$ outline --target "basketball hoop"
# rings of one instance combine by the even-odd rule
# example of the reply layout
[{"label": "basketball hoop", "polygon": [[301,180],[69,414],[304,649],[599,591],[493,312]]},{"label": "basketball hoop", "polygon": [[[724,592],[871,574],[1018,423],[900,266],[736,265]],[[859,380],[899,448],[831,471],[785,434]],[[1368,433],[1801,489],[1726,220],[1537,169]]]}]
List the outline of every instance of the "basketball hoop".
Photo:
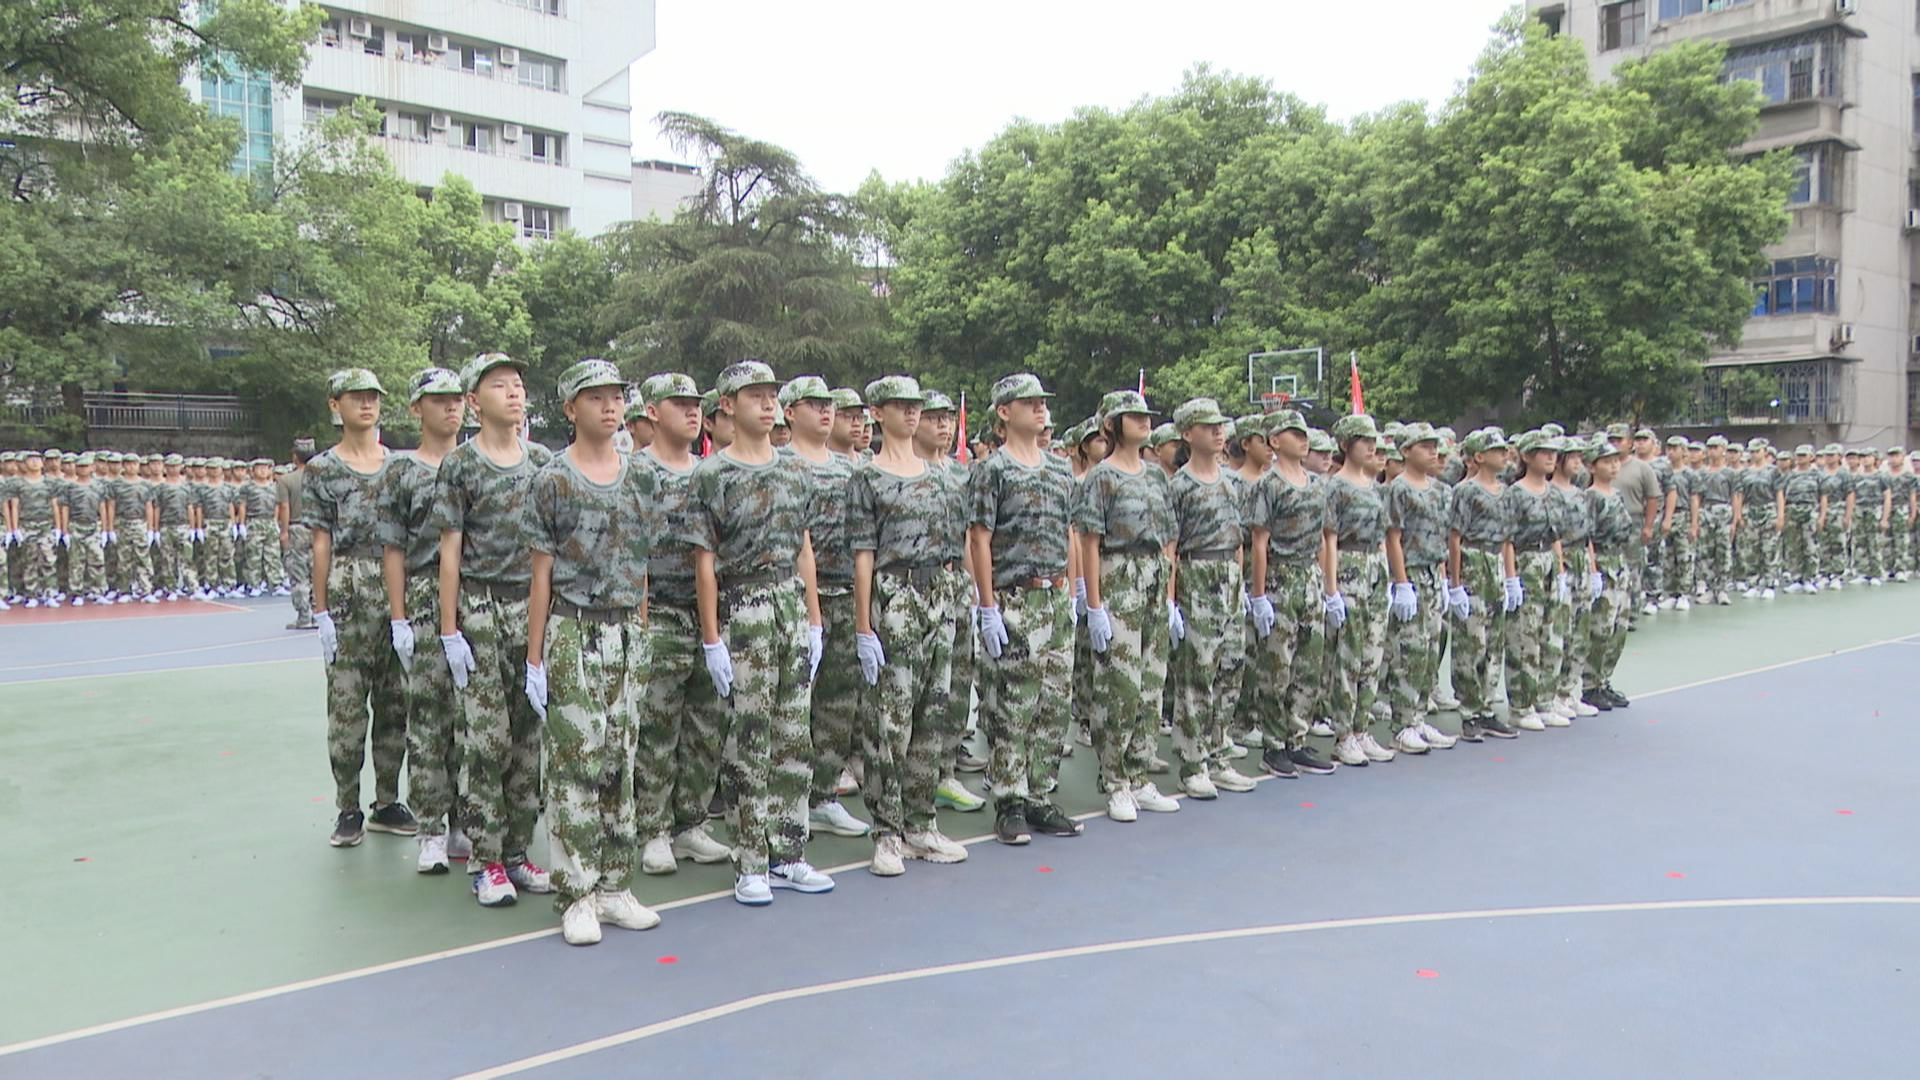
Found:
[{"label": "basketball hoop", "polygon": [[1277,412],[1287,407],[1292,397],[1291,393],[1284,391],[1265,392],[1260,395],[1263,413],[1269,413]]}]

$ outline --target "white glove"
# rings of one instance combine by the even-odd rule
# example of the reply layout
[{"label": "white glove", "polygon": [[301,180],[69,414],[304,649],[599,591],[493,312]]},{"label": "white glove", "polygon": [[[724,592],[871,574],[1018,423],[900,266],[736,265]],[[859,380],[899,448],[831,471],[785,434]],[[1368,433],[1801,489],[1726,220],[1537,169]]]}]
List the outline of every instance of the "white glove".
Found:
[{"label": "white glove", "polygon": [[1411,582],[1390,584],[1390,613],[1400,621],[1410,621],[1418,615],[1418,603],[1417,590]]},{"label": "white glove", "polygon": [[1516,576],[1505,578],[1503,584],[1504,595],[1503,602],[1503,611],[1509,613],[1516,611],[1523,604],[1525,596],[1521,578]]},{"label": "white glove", "polygon": [[809,682],[814,680],[823,657],[824,649],[824,632],[822,626],[810,624],[808,628],[809,658],[810,667],[809,672]]},{"label": "white glove", "polygon": [[316,625],[325,663],[331,665],[336,658],[338,641],[336,628],[329,611],[318,611],[313,614]]},{"label": "white glove", "polygon": [[1276,624],[1276,614],[1269,596],[1264,595],[1249,598],[1249,610],[1258,638],[1265,638],[1271,634]]},{"label": "white glove", "polygon": [[883,646],[877,635],[870,633],[856,633],[856,650],[863,677],[869,686],[877,685],[880,672],[887,664]]},{"label": "white glove", "polygon": [[147,533],[147,546],[150,548],[157,546],[161,543],[161,533],[150,529]]},{"label": "white glove", "polygon": [[464,690],[475,670],[476,664],[469,644],[462,633],[458,632],[451,635],[441,635],[440,639],[447,665],[456,688]]},{"label": "white glove", "polygon": [[526,666],[525,693],[536,714],[544,721],[547,717],[548,690],[547,675],[544,665],[529,662]]},{"label": "white glove", "polygon": [[1009,640],[1002,615],[997,606],[980,606],[975,609],[981,643],[990,657],[996,659],[1000,657]]},{"label": "white glove", "polygon": [[392,646],[404,671],[410,674],[416,642],[414,633],[408,620],[402,619],[392,619],[390,625]]},{"label": "white glove", "polygon": [[719,697],[724,698],[730,697],[733,686],[734,673],[729,650],[724,640],[711,644],[703,644],[706,665]]},{"label": "white glove", "polygon": [[1571,583],[1569,575],[1563,571],[1556,575],[1555,584],[1555,591],[1556,599],[1561,602],[1571,602]]},{"label": "white glove", "polygon": [[1470,597],[1465,587],[1456,585],[1451,587],[1448,592],[1448,601],[1454,615],[1459,619],[1465,621],[1470,615]]},{"label": "white glove", "polygon": [[1084,614],[1086,609],[1087,587],[1084,577],[1075,577],[1073,584],[1073,618],[1076,623]]},{"label": "white glove", "polygon": [[63,531],[56,530],[54,534],[54,538],[59,545],[63,547],[70,547],[71,539],[69,534]]},{"label": "white glove", "polygon": [[1086,610],[1086,614],[1090,640],[1093,651],[1097,653],[1106,653],[1112,639],[1112,627],[1108,612],[1102,607],[1089,606]]},{"label": "white glove", "polygon": [[1347,612],[1347,606],[1342,594],[1334,593],[1324,596],[1323,607],[1326,619],[1330,629],[1338,629],[1346,622]]},{"label": "white glove", "polygon": [[1169,601],[1168,605],[1169,613],[1169,624],[1172,643],[1176,646],[1183,641],[1187,632],[1182,611],[1177,603]]},{"label": "white glove", "polygon": [[1601,598],[1605,590],[1605,578],[1601,572],[1596,571],[1589,574],[1590,598],[1595,601]]},{"label": "white glove", "polygon": [[237,538],[246,538],[249,534],[249,526],[246,522],[235,523],[236,535]]},{"label": "white glove", "polygon": [[117,543],[117,531],[109,530],[101,534],[102,544],[111,545]]}]

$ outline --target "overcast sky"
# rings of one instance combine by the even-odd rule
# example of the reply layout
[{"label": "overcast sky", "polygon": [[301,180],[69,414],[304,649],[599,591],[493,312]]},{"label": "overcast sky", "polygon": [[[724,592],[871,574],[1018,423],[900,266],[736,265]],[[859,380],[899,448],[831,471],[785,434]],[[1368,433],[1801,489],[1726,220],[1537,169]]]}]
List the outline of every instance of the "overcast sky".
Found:
[{"label": "overcast sky", "polygon": [[830,0],[824,2],[657,0],[658,48],[634,66],[634,156],[685,160],[657,136],[652,117],[665,110],[694,112],[791,150],[829,190],[850,191],[874,168],[891,180],[940,177],[953,158],[984,143],[1016,116],[1054,123],[1084,104],[1117,107],[1176,88],[1183,72],[1198,61],[1237,73],[1259,75],[1344,119],[1404,100],[1442,101],[1465,76],[1509,0],[1181,0],[1169,3],[975,0],[947,5],[915,0]]}]

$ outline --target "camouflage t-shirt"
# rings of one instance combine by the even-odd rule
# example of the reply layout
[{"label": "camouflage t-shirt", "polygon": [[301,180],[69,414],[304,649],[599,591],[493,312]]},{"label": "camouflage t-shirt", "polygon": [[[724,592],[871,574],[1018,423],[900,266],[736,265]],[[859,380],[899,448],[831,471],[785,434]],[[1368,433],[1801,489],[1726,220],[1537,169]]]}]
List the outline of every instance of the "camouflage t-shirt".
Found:
[{"label": "camouflage t-shirt", "polygon": [[1451,490],[1437,479],[1430,479],[1424,487],[1416,487],[1404,473],[1386,485],[1384,492],[1388,527],[1401,530],[1401,543],[1406,564],[1411,567],[1428,567],[1444,562],[1447,558],[1452,496]]},{"label": "camouflage t-shirt", "polygon": [[742,463],[723,450],[702,461],[691,476],[692,499],[697,509],[690,538],[693,544],[715,553],[717,574],[723,586],[730,580],[767,575],[780,580],[795,575],[797,557],[806,541],[813,518],[813,469],[798,456],[777,454],[767,464]]},{"label": "camouflage t-shirt", "polygon": [[1365,553],[1380,547],[1384,540],[1387,522],[1385,501],[1378,484],[1358,485],[1343,477],[1336,475],[1328,481],[1323,529],[1333,532],[1342,553]]},{"label": "camouflage t-shirt", "polygon": [[867,461],[856,468],[847,488],[845,532],[852,551],[873,551],[875,570],[896,570],[933,564],[938,557],[943,532],[950,529],[952,511],[945,469],[938,463],[923,463],[922,473],[914,477],[896,476]]},{"label": "camouflage t-shirt", "polygon": [[[463,581],[509,586],[527,586],[531,576],[528,536],[533,480],[552,459],[552,452],[543,446],[523,441],[521,460],[511,467],[498,466],[481,451],[476,439],[457,446],[443,460],[439,468],[430,526],[441,532],[456,531],[462,533],[460,575]],[[309,489],[318,477],[308,476]]]},{"label": "camouflage t-shirt", "polygon": [[59,495],[59,481],[44,479],[35,481],[23,476],[14,492],[14,497],[18,503],[18,521],[24,527],[51,527],[55,521],[54,507]]},{"label": "camouflage t-shirt", "polygon": [[184,527],[189,525],[188,511],[190,504],[189,492],[184,482],[174,482],[163,480],[152,484],[152,500],[158,508],[158,524],[162,527]]},{"label": "camouflage t-shirt", "polygon": [[1582,493],[1592,525],[1591,539],[1597,553],[1622,553],[1637,530],[1623,498],[1616,490],[1603,493],[1591,488]]},{"label": "camouflage t-shirt", "polygon": [[1735,481],[1732,471],[1724,468],[1718,469],[1706,468],[1694,474],[1693,493],[1699,495],[1703,506],[1718,506],[1731,504]]},{"label": "camouflage t-shirt", "polygon": [[1822,490],[1822,475],[1817,469],[1798,469],[1782,476],[1781,487],[1789,504],[1808,507],[1817,507]]},{"label": "camouflage t-shirt", "polygon": [[1263,528],[1269,531],[1268,562],[1278,565],[1293,565],[1312,561],[1319,554],[1326,511],[1327,483],[1321,476],[1309,473],[1305,485],[1294,485],[1277,470],[1266,471],[1253,486],[1248,501],[1248,528]]},{"label": "camouflage t-shirt", "polygon": [[395,458],[390,451],[384,456],[381,466],[372,473],[359,473],[329,450],[309,461],[300,519],[312,529],[329,531],[332,538],[332,551],[337,555],[379,547],[377,497],[387,469]]},{"label": "camouflage t-shirt", "polygon": [[804,458],[790,446],[779,449],[779,455],[792,457],[806,467],[811,476],[812,490],[809,528],[814,554],[818,587],[828,593],[851,590],[853,574],[852,550],[848,543],[845,525],[848,485],[855,469],[865,462],[860,458],[828,451],[828,461],[817,463]]},{"label": "camouflage t-shirt", "polygon": [[1877,520],[1888,489],[1885,474],[1876,471],[1857,474],[1854,479],[1854,488],[1856,496],[1856,505],[1859,513],[1873,515]]},{"label": "camouflage t-shirt", "polygon": [[970,470],[968,466],[948,457],[942,466],[943,504],[947,513],[936,543],[936,560],[942,562],[950,562],[957,567],[961,565],[965,546],[968,523]]},{"label": "camouflage t-shirt", "polygon": [[1894,514],[1908,513],[1911,497],[1916,490],[1920,490],[1920,484],[1911,470],[1888,475],[1888,483],[1893,496]]},{"label": "camouflage t-shirt", "polygon": [[1505,488],[1489,490],[1476,481],[1464,480],[1452,489],[1449,530],[1460,534],[1463,545],[1484,550],[1498,547],[1509,539],[1511,526],[1503,500]]},{"label": "camouflage t-shirt", "polygon": [[694,534],[696,510],[691,500],[691,481],[698,461],[692,462],[682,471],[671,468],[644,450],[632,456],[634,466],[652,473],[653,497],[661,514],[661,531],[656,537],[650,553],[648,572],[650,598],[655,602],[690,608],[696,601],[693,567],[694,546],[690,538]]},{"label": "camouflage t-shirt", "polygon": [[136,478],[112,478],[105,486],[115,507],[116,531],[145,530],[146,509],[152,497],[151,486],[147,481]]},{"label": "camouflage t-shirt", "polygon": [[1549,487],[1549,511],[1552,516],[1557,537],[1568,548],[1585,544],[1591,534],[1592,526],[1588,504],[1581,489],[1555,485]]},{"label": "camouflage t-shirt", "polygon": [[270,483],[248,481],[240,486],[238,500],[243,506],[246,519],[256,527],[265,522],[272,522],[275,518],[277,498],[274,486]]},{"label": "camouflage t-shirt", "polygon": [[1844,511],[1847,497],[1854,489],[1852,475],[1842,470],[1837,470],[1831,473],[1820,473],[1820,492],[1828,500],[1828,509],[1831,513]]},{"label": "camouflage t-shirt", "polygon": [[1783,477],[1774,465],[1752,467],[1742,470],[1736,489],[1742,497],[1744,510],[1750,512],[1757,506],[1771,507],[1775,496],[1782,489]]},{"label": "camouflage t-shirt", "polygon": [[1082,533],[1101,535],[1100,552],[1114,554],[1152,554],[1174,539],[1175,525],[1168,497],[1168,481],[1162,469],[1145,463],[1137,473],[1128,473],[1106,460],[1095,465],[1082,479],[1072,516],[1073,526]]},{"label": "camouflage t-shirt", "polygon": [[990,550],[995,588],[1003,588],[1032,578],[1057,579],[1066,574],[1070,506],[1074,478],[1066,461],[1047,453],[1033,467],[1022,464],[1003,448],[972,468],[969,493],[969,524],[980,526],[991,532]]},{"label": "camouflage t-shirt", "polygon": [[[18,487],[21,481],[15,476],[0,475],[0,511],[3,511],[6,504],[14,499]],[[4,527],[5,521],[4,517],[0,515],[0,527]]]},{"label": "camouflage t-shirt", "polygon": [[108,494],[99,480],[86,483],[67,482],[60,491],[60,501],[68,508],[70,524],[99,525],[101,520],[101,506],[108,499]]},{"label": "camouflage t-shirt", "polygon": [[1232,554],[1244,545],[1247,492],[1245,483],[1234,472],[1222,471],[1213,481],[1203,481],[1183,465],[1167,483],[1167,493],[1176,528],[1176,552],[1181,556]]},{"label": "camouflage t-shirt", "polygon": [[440,529],[432,523],[432,512],[437,493],[438,466],[426,463],[410,452],[395,454],[387,467],[377,500],[377,529],[379,544],[401,550],[406,573],[411,577],[438,573]]},{"label": "camouflage t-shirt", "polygon": [[1509,526],[1509,538],[1518,551],[1525,552],[1549,549],[1557,538],[1557,526],[1551,511],[1550,489],[1537,495],[1517,483],[1506,488],[1501,495],[1501,508]]},{"label": "camouflage t-shirt", "polygon": [[1465,479],[1467,463],[1463,454],[1450,458],[1442,468],[1438,478],[1440,482],[1451,488],[1455,486]]},{"label": "camouflage t-shirt", "polygon": [[646,596],[649,555],[653,538],[658,535],[663,521],[654,488],[654,473],[623,458],[617,476],[610,484],[598,484],[582,473],[564,451],[544,467],[534,480],[530,529],[531,549],[553,555],[552,592],[554,598],[584,609],[640,608]]}]

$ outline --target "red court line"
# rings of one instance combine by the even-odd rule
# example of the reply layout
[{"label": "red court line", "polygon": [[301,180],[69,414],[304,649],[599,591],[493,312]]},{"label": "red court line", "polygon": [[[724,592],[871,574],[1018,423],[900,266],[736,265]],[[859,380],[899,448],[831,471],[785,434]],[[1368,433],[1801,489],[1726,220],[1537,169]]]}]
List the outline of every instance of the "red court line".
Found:
[{"label": "red court line", "polygon": [[42,608],[29,609],[17,604],[12,610],[0,613],[0,627],[44,625],[85,621],[103,621],[189,615],[216,615],[243,612],[250,609],[237,605],[215,601],[184,600],[157,604],[92,604],[79,608],[66,605],[56,608]]}]

